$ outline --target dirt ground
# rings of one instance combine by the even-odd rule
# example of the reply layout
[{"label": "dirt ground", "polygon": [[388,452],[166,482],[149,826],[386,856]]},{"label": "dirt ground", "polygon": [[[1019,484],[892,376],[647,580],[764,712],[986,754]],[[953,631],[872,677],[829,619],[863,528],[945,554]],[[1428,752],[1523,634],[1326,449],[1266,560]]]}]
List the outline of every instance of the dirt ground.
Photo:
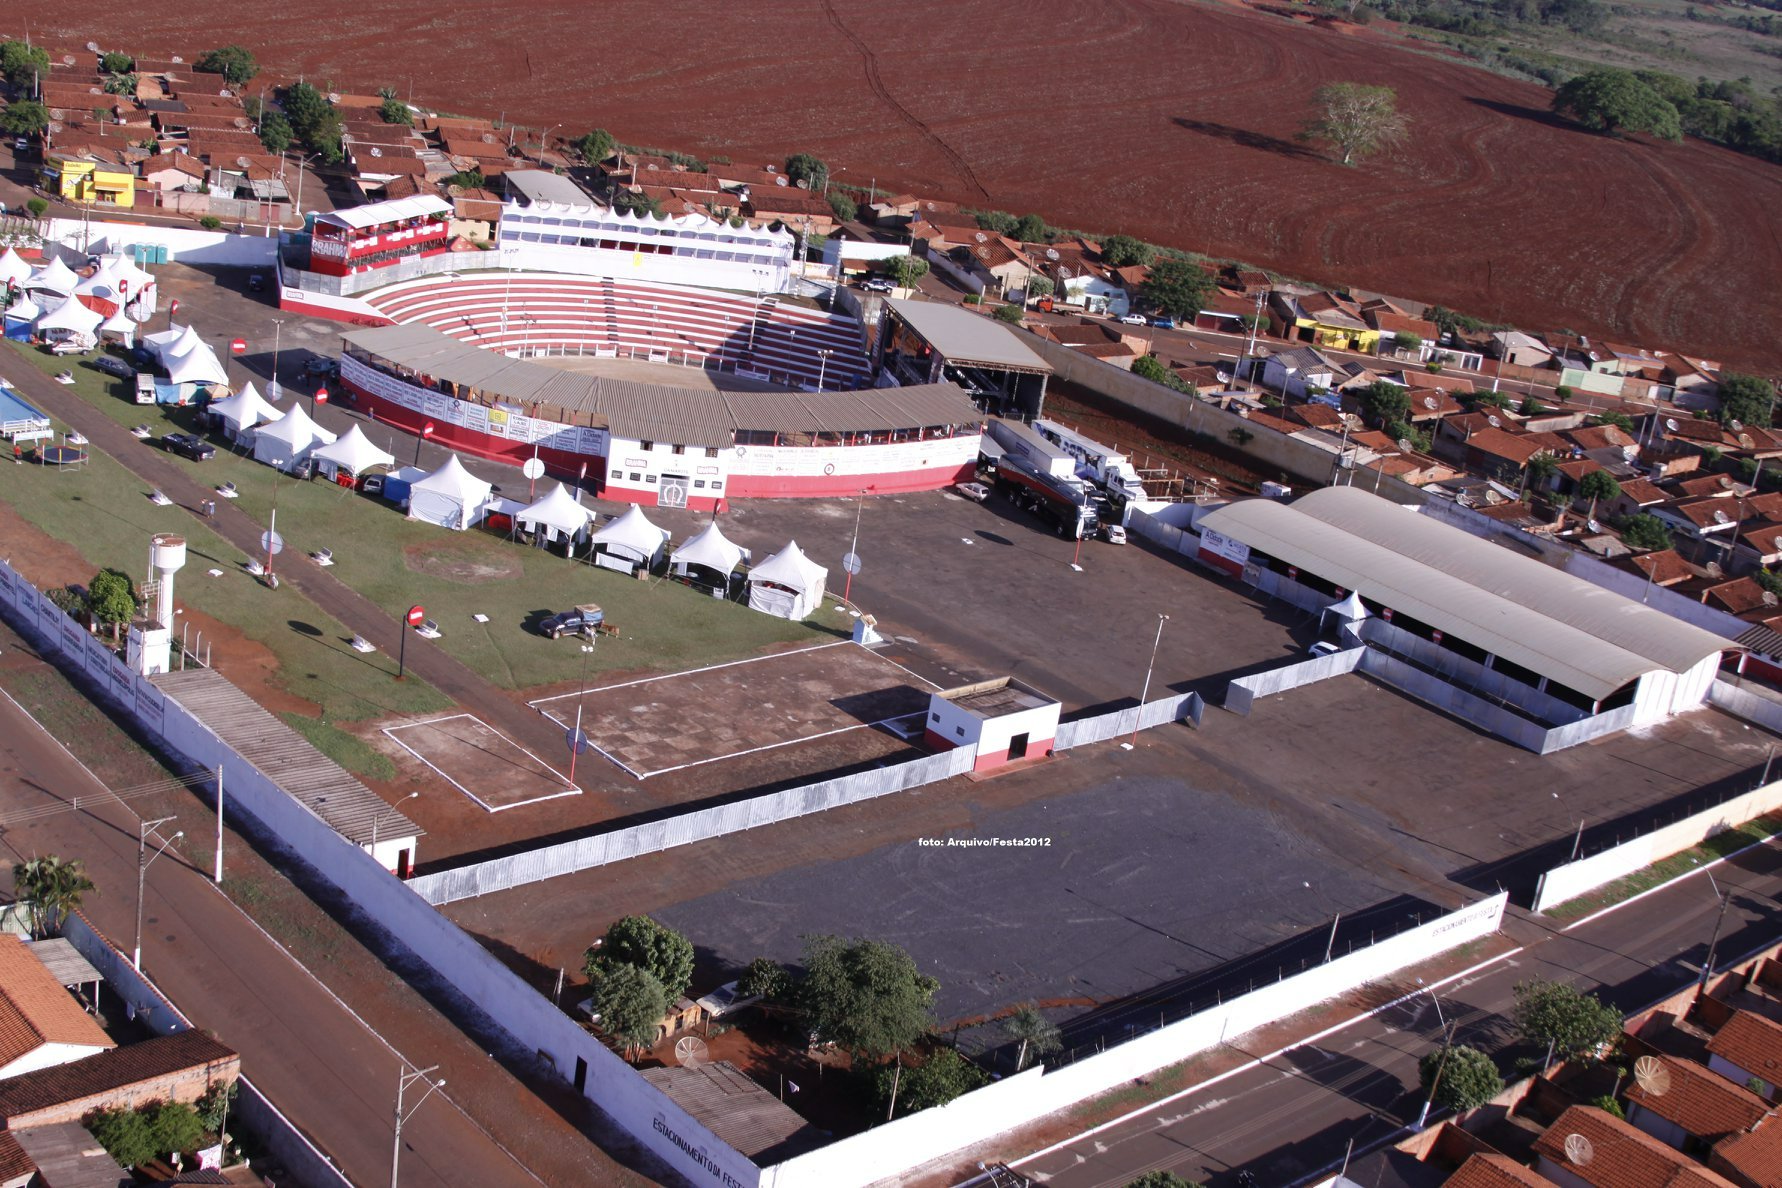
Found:
[{"label": "dirt ground", "polygon": [[[1039,212],[1058,225],[1129,234],[1268,266],[1293,277],[1351,283],[1537,329],[1565,328],[1762,367],[1778,359],[1770,327],[1782,316],[1782,239],[1746,230],[1767,226],[1782,194],[1782,170],[1696,141],[1672,145],[1591,135],[1550,117],[1545,88],[1496,76],[1433,53],[1408,53],[1385,31],[1295,21],[1237,7],[1153,0],[1010,5],[919,0],[890,20],[866,0],[773,0],[738,16],[681,5],[627,9],[622,36],[614,37],[605,10],[566,0],[543,0],[519,19],[489,21],[470,5],[448,5],[421,23],[397,0],[321,0],[285,15],[229,13],[233,35],[282,73],[330,79],[342,90],[369,93],[386,84],[421,103],[571,130],[604,125],[623,140],[754,162],[814,151],[849,185],[916,189],[976,206]],[[1414,122],[1411,143],[1398,154],[1347,169],[1296,140],[1316,87],[1337,80],[1394,85]],[[58,46],[100,42],[196,54],[192,32],[218,4],[134,6],[72,0],[34,20],[32,33]],[[1035,70],[1068,46],[1068,69]],[[402,59],[390,58],[390,31],[401,30]]]},{"label": "dirt ground", "polygon": [[396,743],[409,762],[426,767],[490,813],[568,795],[580,795],[580,790],[544,761],[471,714],[455,714],[407,723],[384,724],[381,732]]}]

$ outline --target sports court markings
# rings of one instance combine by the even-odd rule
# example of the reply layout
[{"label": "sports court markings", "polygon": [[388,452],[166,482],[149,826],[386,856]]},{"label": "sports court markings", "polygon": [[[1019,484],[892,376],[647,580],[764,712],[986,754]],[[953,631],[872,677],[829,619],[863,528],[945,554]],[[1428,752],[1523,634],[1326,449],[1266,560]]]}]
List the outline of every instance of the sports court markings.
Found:
[{"label": "sports court markings", "polygon": [[[399,746],[485,810],[492,813],[581,793],[581,789],[538,757],[474,715],[456,714],[383,728],[383,733]],[[498,804],[492,803],[445,770],[420,750],[398,737],[398,732],[420,728],[440,728],[442,724],[466,720],[474,724],[468,736],[440,729],[452,742],[490,755],[493,762],[510,766],[523,766],[510,759],[494,759],[494,753],[485,748],[484,743],[491,738],[530,761],[533,770],[526,772],[537,783],[549,786],[543,776],[547,775],[560,782],[561,788],[543,794]],[[441,755],[441,762],[450,762]],[[465,772],[465,779],[474,778]],[[482,737],[476,737],[479,727]]]},{"label": "sports court markings", "polygon": [[[536,708],[552,701],[580,697],[667,680],[696,675],[764,661],[778,659],[852,644],[852,640],[840,640],[834,642],[774,653],[672,673],[663,674],[615,684],[594,686],[534,700],[527,703],[529,707]],[[554,715],[545,714],[555,720]]]}]

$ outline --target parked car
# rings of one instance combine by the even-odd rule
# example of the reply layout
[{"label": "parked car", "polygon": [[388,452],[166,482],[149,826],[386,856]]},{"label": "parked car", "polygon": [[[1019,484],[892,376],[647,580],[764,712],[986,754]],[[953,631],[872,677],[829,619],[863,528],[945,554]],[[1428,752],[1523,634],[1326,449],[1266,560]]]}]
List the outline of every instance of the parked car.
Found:
[{"label": "parked car", "polygon": [[254,273],[249,276],[247,283],[248,290],[252,292],[260,292],[264,290],[266,286],[266,279],[264,275],[259,273]]},{"label": "parked car", "polygon": [[109,375],[122,379],[132,379],[136,374],[136,370],[123,360],[109,355],[104,355],[92,361],[91,366]]},{"label": "parked car", "polygon": [[981,483],[975,482],[962,482],[955,485],[954,490],[963,497],[978,503],[982,503],[989,497],[990,491],[988,487]]},{"label": "parked car", "polygon": [[1177,325],[1176,321],[1172,318],[1167,316],[1162,316],[1155,319],[1151,324],[1158,329],[1175,329]]},{"label": "parked car", "polygon": [[1314,657],[1328,656],[1341,650],[1340,644],[1330,641],[1321,640],[1314,643],[1308,648],[1308,654]]},{"label": "parked car", "polygon": [[1149,324],[1147,318],[1142,315],[1134,313],[1130,313],[1121,317],[1119,321],[1124,324],[1144,326]]},{"label": "parked car", "polygon": [[738,989],[739,981],[733,981],[696,1000],[697,1005],[705,1009],[712,1019],[719,1019],[760,1001],[760,996],[741,996]]},{"label": "parked car", "polygon": [[1109,544],[1124,545],[1128,542],[1125,527],[1117,523],[1103,522],[1100,527],[1101,536]]},{"label": "parked car", "polygon": [[862,289],[869,292],[884,293],[890,293],[894,291],[895,285],[890,279],[878,277],[868,279],[862,283]]},{"label": "parked car", "polygon": [[604,613],[597,604],[582,604],[570,610],[553,614],[539,624],[541,634],[556,640],[565,634],[592,635],[604,621]]},{"label": "parked car", "polygon": [[183,433],[170,433],[160,439],[163,449],[194,461],[204,461],[215,457],[216,449],[193,434]]}]

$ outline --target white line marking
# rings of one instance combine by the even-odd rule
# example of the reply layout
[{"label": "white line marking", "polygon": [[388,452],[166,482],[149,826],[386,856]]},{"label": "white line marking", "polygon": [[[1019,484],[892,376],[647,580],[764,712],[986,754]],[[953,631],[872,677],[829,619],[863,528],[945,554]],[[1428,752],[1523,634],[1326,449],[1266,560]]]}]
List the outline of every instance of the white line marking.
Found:
[{"label": "white line marking", "polygon": [[1756,841],[1731,853],[1695,867],[1644,891],[1603,908],[1567,925],[1558,931],[1566,932],[1634,903],[1685,879],[1704,872],[1754,849],[1767,845],[1782,838],[1781,834]]},{"label": "white line marking", "polygon": [[614,684],[596,686],[534,700],[527,703],[529,707],[536,708],[548,702],[605,691],[625,688],[769,660],[850,644],[852,640],[839,640],[832,642],[784,652],[780,652],[673,673],[665,674]]},{"label": "white line marking", "polygon": [[[582,790],[537,756],[473,714],[456,714],[430,720],[382,728],[382,732],[394,742],[486,811],[492,813],[571,795],[579,795]],[[458,781],[421,753],[396,736],[396,731],[468,718],[493,736],[528,758],[545,771],[562,781],[565,786],[562,790],[501,805],[492,805]],[[456,739],[462,743],[470,740]]]}]

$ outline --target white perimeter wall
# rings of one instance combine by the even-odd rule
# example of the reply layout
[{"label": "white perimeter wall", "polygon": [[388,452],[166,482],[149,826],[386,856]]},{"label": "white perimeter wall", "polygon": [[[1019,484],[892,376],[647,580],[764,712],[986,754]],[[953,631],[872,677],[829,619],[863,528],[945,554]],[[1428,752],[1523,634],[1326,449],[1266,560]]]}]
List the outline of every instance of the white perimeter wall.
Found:
[{"label": "white perimeter wall", "polygon": [[270,267],[277,258],[278,236],[253,236],[179,227],[93,220],[84,224],[80,219],[53,218],[47,221],[47,239],[78,249],[85,238],[89,254],[102,254],[127,250],[133,244],[166,245],[174,262]]},{"label": "white perimeter wall", "polygon": [[841,475],[860,475],[870,480],[873,475],[959,467],[976,462],[980,447],[980,435],[970,434],[965,436],[861,446],[790,447],[740,446],[728,451],[730,473],[739,476],[820,478]]},{"label": "white perimeter wall", "polygon": [[1055,1071],[1035,1067],[964,1096],[947,1105],[919,1112],[770,1168],[761,1175],[763,1188],[850,1188],[865,1185],[991,1137],[1015,1125],[1058,1111],[1198,1054],[1256,1028],[1324,1002],[1418,962],[1496,932],[1508,898],[1503,893],[1346,956]]}]

